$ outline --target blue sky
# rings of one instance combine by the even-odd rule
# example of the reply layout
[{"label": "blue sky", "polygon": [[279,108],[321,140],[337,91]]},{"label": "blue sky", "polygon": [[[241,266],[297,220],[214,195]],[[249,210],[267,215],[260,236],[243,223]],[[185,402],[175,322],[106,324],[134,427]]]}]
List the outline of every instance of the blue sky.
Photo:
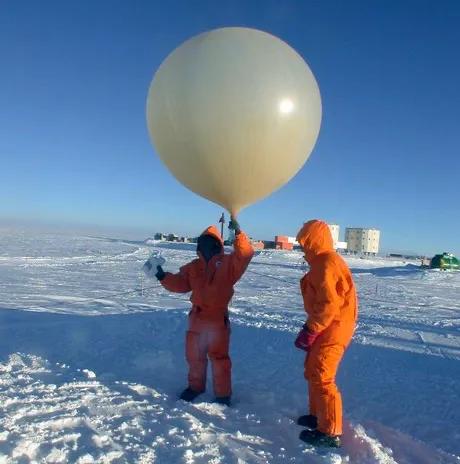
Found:
[{"label": "blue sky", "polygon": [[460,58],[460,2],[452,1],[218,1],[25,1],[1,0],[0,7],[0,216],[4,220],[138,229],[140,234],[161,230],[194,234],[218,218],[222,209],[186,190],[171,176],[155,154],[149,140],[145,122],[145,99],[152,76],[164,58],[184,40],[205,30],[225,26],[247,26],[261,29],[283,38],[306,59],[318,80],[323,100],[323,122],[318,143],[305,167],[289,184],[265,200],[244,210],[239,220],[254,237],[271,238],[275,233],[294,234],[304,221],[316,217],[345,226],[373,226],[382,230],[382,247],[386,250],[413,250],[423,253],[450,250],[460,254]]}]

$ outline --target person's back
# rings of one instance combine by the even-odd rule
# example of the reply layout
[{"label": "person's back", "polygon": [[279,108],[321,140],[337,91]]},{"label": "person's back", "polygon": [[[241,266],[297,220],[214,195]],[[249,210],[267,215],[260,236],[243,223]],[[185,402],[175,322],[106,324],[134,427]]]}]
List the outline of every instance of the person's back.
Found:
[{"label": "person's back", "polygon": [[[312,311],[308,326],[314,332],[320,332],[325,331],[323,340],[327,336],[332,341],[348,345],[355,328],[357,316],[357,299],[355,287],[350,269],[341,256],[336,251],[329,251],[317,255],[310,264],[310,270],[302,280],[301,289],[307,313],[310,314],[310,307]],[[315,305],[320,297],[315,289],[325,289],[325,278],[335,288],[335,292],[321,296],[324,300],[330,301],[330,305],[323,309],[321,314],[314,314]],[[331,318],[331,324],[327,324]]]}]

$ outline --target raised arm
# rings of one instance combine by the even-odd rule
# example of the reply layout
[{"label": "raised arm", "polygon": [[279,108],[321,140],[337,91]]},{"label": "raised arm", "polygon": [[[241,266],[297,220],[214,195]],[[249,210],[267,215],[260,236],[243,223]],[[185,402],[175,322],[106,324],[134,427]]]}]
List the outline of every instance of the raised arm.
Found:
[{"label": "raised arm", "polygon": [[235,239],[233,245],[233,251],[231,255],[232,264],[231,262],[233,278],[235,282],[241,278],[249,264],[254,254],[254,251],[249,239],[245,233],[241,231],[239,224],[234,218],[232,218],[229,227],[235,229]]}]

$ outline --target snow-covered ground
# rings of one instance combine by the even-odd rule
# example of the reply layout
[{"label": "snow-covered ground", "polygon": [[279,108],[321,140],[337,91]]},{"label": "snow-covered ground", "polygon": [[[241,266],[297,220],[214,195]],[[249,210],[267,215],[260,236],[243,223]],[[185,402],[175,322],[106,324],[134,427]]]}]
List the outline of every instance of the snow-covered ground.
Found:
[{"label": "snow-covered ground", "polygon": [[[297,284],[303,272],[300,252],[263,252],[256,256],[237,289],[231,308],[234,405],[230,408],[210,403],[212,390],[203,395],[203,401],[190,405],[176,399],[187,379],[183,349],[189,296],[169,294],[154,281],[142,279],[141,267],[155,245],[113,239],[58,235],[34,235],[0,229],[0,463],[55,462],[100,463],[415,463],[460,463],[460,274],[419,269],[415,264],[383,260],[347,259],[354,273],[360,296],[360,320],[355,339],[342,364],[338,378],[343,393],[345,413],[344,446],[338,451],[317,450],[300,443],[295,418],[306,411],[306,384],[303,378],[303,354],[293,347],[294,336],[305,319]],[[167,260],[166,269],[173,270],[194,256],[193,245],[163,244],[157,246]]]}]

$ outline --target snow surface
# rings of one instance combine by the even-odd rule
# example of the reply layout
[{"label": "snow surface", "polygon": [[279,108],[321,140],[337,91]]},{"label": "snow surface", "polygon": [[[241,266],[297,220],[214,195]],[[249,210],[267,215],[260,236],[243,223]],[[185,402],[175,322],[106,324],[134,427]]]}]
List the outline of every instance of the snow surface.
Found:
[{"label": "snow surface", "polygon": [[297,284],[304,271],[301,253],[267,251],[257,254],[239,285],[231,306],[234,405],[230,408],[212,403],[212,388],[194,405],[176,399],[185,384],[184,335],[189,304],[187,295],[169,294],[153,280],[145,280],[141,266],[155,248],[167,259],[165,269],[174,270],[195,256],[193,244],[152,244],[104,238],[57,235],[37,235],[4,229],[0,231],[0,463],[262,463],[460,463],[460,273],[422,270],[415,264],[381,259],[364,260],[348,257],[359,290],[360,314],[358,331],[339,371],[338,381],[343,394],[345,412],[343,449],[331,451],[306,446],[297,439],[300,431],[294,420],[307,409],[306,383],[303,378],[303,354],[294,348],[293,340],[305,317]]}]

